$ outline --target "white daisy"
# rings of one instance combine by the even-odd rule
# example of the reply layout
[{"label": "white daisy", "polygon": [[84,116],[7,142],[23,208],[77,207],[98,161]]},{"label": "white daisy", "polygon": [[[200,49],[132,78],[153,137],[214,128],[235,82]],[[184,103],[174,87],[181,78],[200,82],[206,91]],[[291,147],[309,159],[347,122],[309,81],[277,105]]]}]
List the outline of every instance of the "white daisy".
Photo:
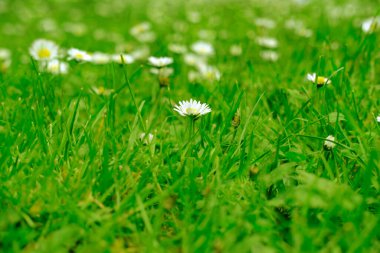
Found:
[{"label": "white daisy", "polygon": [[326,136],[326,139],[324,143],[324,147],[329,150],[333,149],[336,145],[334,142],[335,141],[335,137],[331,135],[330,134],[327,138]]},{"label": "white daisy", "polygon": [[276,24],[274,20],[266,18],[256,18],[254,22],[255,22],[256,26],[269,29],[272,29],[276,27]]},{"label": "white daisy", "polygon": [[102,86],[98,87],[94,86],[91,89],[98,95],[102,96],[102,95],[106,96],[110,95],[113,91],[113,89],[106,89]]},{"label": "white daisy", "polygon": [[7,60],[11,58],[11,51],[7,49],[4,48],[0,48],[0,60]]},{"label": "white daisy", "polygon": [[30,55],[36,60],[39,61],[48,61],[57,58],[58,54],[58,47],[53,41],[42,39],[38,39],[33,42],[33,43],[29,50]]},{"label": "white daisy", "polygon": [[149,31],[150,31],[151,27],[150,23],[146,22],[145,22],[138,24],[131,28],[130,33],[132,36],[136,37],[140,35]]},{"label": "white daisy", "polygon": [[187,50],[186,46],[179,44],[169,44],[168,47],[169,50],[174,53],[181,54],[186,53],[187,51]]},{"label": "white daisy", "polygon": [[279,58],[279,56],[277,52],[272,50],[265,50],[260,52],[260,55],[262,59],[267,61],[276,62]]},{"label": "white daisy", "polygon": [[370,18],[365,20],[362,24],[362,28],[363,32],[368,33],[372,33],[380,29],[380,17],[373,17],[375,18]]},{"label": "white daisy", "polygon": [[198,117],[202,115],[204,115],[211,112],[211,108],[206,103],[202,103],[192,99],[189,100],[191,101],[181,101],[180,100],[179,105],[175,105],[174,110],[178,112],[181,116],[187,116]]},{"label": "white daisy", "polygon": [[0,48],[0,72],[6,72],[9,67],[10,67],[11,63],[11,53],[8,49],[2,48]]},{"label": "white daisy", "polygon": [[92,62],[95,64],[106,64],[110,62],[111,58],[111,56],[105,53],[99,52],[94,52],[92,55]]},{"label": "white daisy", "polygon": [[112,61],[113,61],[119,64],[130,64],[134,62],[134,57],[130,56],[132,55],[126,54],[115,54],[111,56]]},{"label": "white daisy", "polygon": [[209,43],[201,41],[199,41],[191,45],[191,49],[197,54],[203,56],[210,56],[214,54],[214,50],[213,46]]},{"label": "white daisy", "polygon": [[204,57],[199,56],[191,53],[188,53],[184,55],[184,61],[187,65],[194,66],[196,67],[200,65],[205,64],[205,60]]},{"label": "white daisy", "polygon": [[316,73],[311,73],[313,74],[308,73],[307,76],[307,80],[311,81],[312,82],[317,84],[317,87],[321,87],[326,84],[330,84],[331,82],[331,80],[323,76],[318,76],[318,78]]},{"label": "white daisy", "polygon": [[150,55],[150,51],[149,47],[142,47],[140,48],[139,48],[131,52],[130,55],[134,58],[132,59],[139,60],[145,60]]},{"label": "white daisy", "polygon": [[278,42],[275,38],[269,37],[261,37],[257,38],[257,44],[263,47],[269,48],[273,49],[278,47]]},{"label": "white daisy", "polygon": [[169,68],[166,67],[162,68],[152,68],[150,69],[150,73],[151,73],[155,75],[166,77],[168,77],[173,74],[174,70],[173,68]]},{"label": "white daisy", "polygon": [[234,56],[240,56],[242,53],[242,47],[239,45],[233,45],[229,48],[231,49],[229,50],[231,55]]},{"label": "white daisy", "polygon": [[199,71],[202,77],[207,80],[212,81],[216,80],[220,80],[221,75],[218,69],[212,66],[206,65],[199,65]]},{"label": "white daisy", "polygon": [[173,63],[173,59],[169,57],[154,57],[152,56],[148,58],[149,63],[154,66],[159,68],[164,67]]},{"label": "white daisy", "polygon": [[68,56],[68,60],[74,60],[79,61],[88,62],[92,61],[92,58],[90,54],[85,51],[79,49],[73,48],[72,48],[67,51]]},{"label": "white daisy", "polygon": [[147,135],[146,133],[142,133],[139,135],[139,139],[143,144],[147,145],[149,144],[153,141],[154,135],[150,133]]},{"label": "white daisy", "polygon": [[68,64],[65,62],[60,61],[56,59],[49,61],[46,66],[46,71],[51,73],[54,74],[67,74],[68,72]]}]

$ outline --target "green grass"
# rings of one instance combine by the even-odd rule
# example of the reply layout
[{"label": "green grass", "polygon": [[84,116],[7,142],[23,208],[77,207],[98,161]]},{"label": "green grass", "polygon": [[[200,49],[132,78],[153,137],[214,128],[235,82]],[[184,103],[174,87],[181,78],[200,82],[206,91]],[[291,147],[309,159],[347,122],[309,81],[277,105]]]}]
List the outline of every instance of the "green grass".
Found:
[{"label": "green grass", "polygon": [[[248,1],[219,0],[207,1],[132,1],[110,0],[96,1],[52,0],[46,1],[24,0],[1,0],[0,5],[0,47],[12,50],[12,65],[0,77],[0,252],[313,252],[380,252],[380,246],[380,137],[380,126],[375,119],[380,113],[380,33],[364,34],[361,29],[361,22],[380,13],[378,2],[371,0],[304,1]],[[174,73],[167,88],[160,88],[146,61],[137,61],[130,65],[78,63],[70,62],[69,74],[60,76],[40,72],[35,61],[28,55],[28,49],[35,39],[42,38],[53,40],[62,48],[76,47],[84,50],[115,53],[115,46],[126,50],[144,45],[129,34],[131,27],[144,21],[150,22],[157,39],[148,45],[151,55],[174,57]],[[174,42],[189,46],[197,40],[209,41],[215,48],[215,55],[208,61],[222,73],[220,81],[189,82],[187,76],[189,69],[182,57],[169,51],[167,45]],[[189,136],[189,121],[173,110],[174,104],[192,98],[210,104],[212,111],[195,122],[193,135]],[[262,59],[256,37],[269,36],[278,39],[278,62],[269,62]],[[303,37],[284,26],[290,18],[302,21],[305,27],[313,32],[311,37]],[[331,83],[320,88],[305,79],[306,74],[313,72],[332,78]],[[277,25],[272,30],[256,26],[255,19],[263,17],[274,20]],[[331,151],[322,148],[328,134],[335,137],[336,145]],[[232,44],[240,44],[244,53],[233,57],[228,51]],[[142,132],[154,134],[153,141],[146,145],[138,139]],[[97,95],[91,87],[104,87],[113,91],[109,95]],[[239,107],[241,116],[240,125],[234,129],[232,121]],[[68,28],[72,23],[84,26],[75,33]],[[56,25],[51,29],[40,29],[53,21]],[[190,22],[198,12],[199,22]]]}]

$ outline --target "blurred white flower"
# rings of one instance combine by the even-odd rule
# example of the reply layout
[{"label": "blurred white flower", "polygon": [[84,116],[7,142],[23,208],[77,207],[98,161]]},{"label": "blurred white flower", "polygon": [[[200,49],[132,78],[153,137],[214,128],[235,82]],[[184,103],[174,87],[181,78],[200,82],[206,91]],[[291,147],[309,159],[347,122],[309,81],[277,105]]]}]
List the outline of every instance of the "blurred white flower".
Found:
[{"label": "blurred white flower", "polygon": [[68,22],[63,24],[63,30],[76,36],[80,36],[84,35],[87,31],[87,26],[83,23],[74,23]]},{"label": "blurred white flower", "polygon": [[90,54],[83,50],[82,50],[75,48],[70,48],[67,52],[68,56],[68,60],[75,60],[81,62],[88,62],[92,61],[92,58]]},{"label": "blurred white flower", "polygon": [[279,56],[277,52],[272,50],[263,50],[265,51],[261,51],[260,54],[261,58],[267,61],[271,61],[274,62],[278,60],[279,58]]},{"label": "blurred white flower", "polygon": [[6,72],[10,66],[11,64],[11,51],[7,49],[3,48],[0,48],[0,72]]},{"label": "blurred white flower", "polygon": [[92,62],[95,64],[108,64],[111,60],[111,56],[105,53],[99,52],[94,52],[92,55]]},{"label": "blurred white flower", "polygon": [[195,82],[201,80],[201,76],[199,72],[195,71],[189,71],[188,74],[188,80],[191,82]]},{"label": "blurred white flower", "polygon": [[187,116],[198,117],[202,115],[204,115],[211,112],[211,108],[206,103],[202,103],[192,99],[189,100],[191,101],[181,101],[180,100],[179,105],[175,105],[174,110],[178,112],[181,116]]},{"label": "blurred white flower", "polygon": [[197,54],[203,56],[210,56],[214,54],[214,50],[213,46],[209,43],[201,41],[199,41],[191,45],[191,49]]},{"label": "blurred white flower", "polygon": [[221,75],[218,69],[212,66],[206,65],[199,65],[199,69],[198,67],[200,73],[203,78],[209,81],[216,81],[220,80]]},{"label": "blurred white flower", "polygon": [[8,49],[4,48],[0,48],[0,60],[6,60],[11,58],[11,51]]},{"label": "blurred white flower", "polygon": [[131,52],[130,55],[136,60],[145,60],[150,54],[150,52],[149,47],[142,47],[140,48],[139,48]]},{"label": "blurred white flower", "polygon": [[111,56],[112,61],[117,63],[120,64],[132,64],[134,61],[134,57],[130,56],[132,55],[126,54],[115,54]]},{"label": "blurred white flower", "polygon": [[380,123],[380,115],[378,116],[377,117],[377,122]]},{"label": "blurred white flower", "polygon": [[153,66],[161,68],[162,67],[164,67],[173,63],[173,59],[169,57],[156,57],[152,56],[148,58],[149,63]]},{"label": "blurred white flower", "polygon": [[145,32],[147,33],[143,33],[136,37],[137,40],[144,43],[152,42],[156,40],[156,36],[154,32]]},{"label": "blurred white flower", "polygon": [[194,66],[198,66],[204,64],[205,64],[205,58],[202,57],[191,53],[188,53],[184,55],[184,61],[187,65]]},{"label": "blurred white flower", "polygon": [[335,141],[335,137],[331,135],[330,134],[327,138],[326,136],[326,139],[324,143],[324,147],[329,150],[333,149],[336,145],[334,142]]},{"label": "blurred white flower", "polygon": [[362,24],[362,28],[363,32],[368,33],[372,33],[380,29],[380,17],[374,17],[372,18],[366,19]]},{"label": "blurred white flower", "polygon": [[168,47],[169,50],[174,53],[181,54],[186,53],[187,51],[187,50],[186,46],[179,44],[169,44]]},{"label": "blurred white flower", "polygon": [[192,11],[187,13],[187,18],[190,22],[195,23],[196,23],[200,22],[201,18],[201,17],[200,13],[195,11]]},{"label": "blurred white flower", "polygon": [[326,84],[330,84],[331,82],[331,80],[323,76],[318,76],[318,78],[316,73],[311,73],[313,74],[308,73],[307,76],[307,80],[308,80],[316,84],[318,86],[316,87],[321,87]]},{"label": "blurred white flower", "polygon": [[130,34],[135,37],[140,35],[146,32],[150,31],[151,27],[150,23],[146,22],[142,22],[144,23],[140,23],[134,26],[130,29]]},{"label": "blurred white flower", "polygon": [[263,47],[269,48],[273,49],[278,47],[278,42],[275,38],[269,37],[261,37],[257,38],[257,44]]},{"label": "blurred white flower", "polygon": [[234,56],[240,56],[242,53],[242,47],[239,45],[233,45],[229,48],[231,49],[229,50],[231,55]]},{"label": "blurred white flower", "polygon": [[150,71],[152,74],[165,77],[168,77],[173,74],[174,70],[175,69],[171,68],[164,67],[162,68],[151,68]]},{"label": "blurred white flower", "polygon": [[170,75],[172,75],[174,71],[174,69],[173,68],[163,67],[161,68],[151,68],[150,71],[152,74],[157,75],[159,83],[161,88],[163,87],[167,87],[169,84],[170,78],[169,80]]},{"label": "blurred white flower", "polygon": [[67,74],[68,72],[69,65],[65,62],[60,61],[56,59],[50,60],[52,61],[47,62],[46,67],[46,71],[53,74]]},{"label": "blurred white flower", "polygon": [[266,18],[258,18],[254,21],[256,25],[256,26],[269,29],[272,29],[276,27],[276,24],[274,20]]},{"label": "blurred white flower", "polygon": [[39,61],[48,61],[57,58],[58,54],[58,47],[53,41],[42,39],[38,39],[33,42],[33,43],[29,50],[30,55],[36,60]]},{"label": "blurred white flower", "polygon": [[102,95],[106,96],[110,95],[113,91],[113,89],[106,89],[102,86],[98,87],[94,86],[91,88],[97,95],[104,96]]},{"label": "blurred white flower", "polygon": [[154,136],[154,135],[150,133],[146,134],[147,133],[142,133],[139,135],[139,139],[143,144],[147,145],[151,143],[152,143]]},{"label": "blurred white flower", "polygon": [[155,40],[156,38],[156,37],[155,33],[151,31],[151,24],[147,22],[143,22],[143,23],[138,24],[131,28],[130,33],[131,35],[141,42],[151,42]]}]

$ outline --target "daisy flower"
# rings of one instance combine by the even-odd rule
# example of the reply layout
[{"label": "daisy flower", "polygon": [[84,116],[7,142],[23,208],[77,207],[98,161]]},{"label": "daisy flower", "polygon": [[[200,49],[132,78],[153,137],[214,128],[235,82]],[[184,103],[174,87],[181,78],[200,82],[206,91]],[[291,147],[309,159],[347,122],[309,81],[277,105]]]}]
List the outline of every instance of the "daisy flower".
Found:
[{"label": "daisy flower", "polygon": [[269,48],[273,49],[278,47],[278,42],[275,38],[269,37],[261,37],[257,38],[257,44],[263,47]]},{"label": "daisy flower", "polygon": [[10,67],[11,63],[11,52],[7,49],[0,48],[0,72],[6,72],[6,70]]},{"label": "daisy flower", "polygon": [[181,101],[180,100],[179,105],[175,105],[174,110],[178,112],[181,116],[190,116],[196,118],[211,112],[211,108],[206,103],[202,103],[192,99],[189,100],[191,101]]},{"label": "daisy flower", "polygon": [[110,55],[106,54],[107,53],[98,52],[94,52],[92,55],[92,62],[95,64],[105,64],[109,63],[111,59]]},{"label": "daisy flower", "polygon": [[130,64],[134,62],[134,57],[130,56],[132,55],[126,54],[115,54],[111,56],[112,61],[113,61],[119,64]]},{"label": "daisy flower", "polygon": [[97,87],[95,86],[94,86],[91,88],[97,95],[104,96],[102,95],[106,96],[110,95],[113,91],[113,89],[107,89],[102,86]]},{"label": "daisy flower", "polygon": [[151,42],[155,40],[156,38],[156,37],[155,33],[151,31],[151,24],[147,22],[145,22],[138,24],[130,29],[130,33],[131,35],[141,42]]},{"label": "daisy flower", "polygon": [[330,134],[327,138],[326,136],[326,139],[324,143],[324,147],[329,150],[333,149],[336,145],[334,142],[335,141],[335,137],[331,135]]},{"label": "daisy flower", "polygon": [[279,56],[277,52],[272,50],[265,50],[260,52],[260,57],[264,60],[268,61],[275,62],[279,59]]},{"label": "daisy flower", "polygon": [[187,65],[191,66],[195,66],[196,67],[200,65],[205,64],[205,59],[203,57],[190,53],[188,53],[184,55],[184,61]]},{"label": "daisy flower", "polygon": [[242,53],[242,47],[239,45],[233,45],[229,48],[231,49],[229,50],[231,55],[234,56],[240,56]]},{"label": "daisy flower", "polygon": [[38,39],[33,42],[33,43],[29,50],[30,55],[36,60],[39,61],[48,61],[58,57],[58,47],[53,41],[42,39]]},{"label": "daisy flower", "polygon": [[60,61],[56,59],[49,61],[46,66],[46,71],[51,73],[54,74],[67,74],[68,72],[68,64],[65,62]]},{"label": "daisy flower", "polygon": [[213,46],[209,43],[201,41],[199,41],[191,45],[191,49],[197,54],[203,56],[210,56],[214,54],[214,50]]},{"label": "daisy flower", "polygon": [[312,81],[310,82],[316,83],[318,88],[321,87],[326,84],[330,84],[331,82],[331,80],[325,77],[321,76],[317,76],[317,74],[315,73],[309,74],[311,73],[307,74],[307,80]]},{"label": "daisy flower", "polygon": [[148,58],[148,60],[151,65],[159,68],[164,67],[173,63],[173,59],[169,57],[156,57],[152,56]]},{"label": "daisy flower", "polygon": [[373,17],[375,18],[370,18],[366,20],[362,23],[362,28],[363,32],[367,33],[371,33],[375,32],[375,31],[380,29],[380,17]]},{"label": "daisy flower", "polygon": [[150,133],[149,134],[143,133],[142,132],[139,136],[139,140],[145,145],[147,145],[151,143],[153,141],[154,135]]},{"label": "daisy flower", "polygon": [[136,37],[142,34],[150,31],[151,27],[150,23],[146,22],[145,22],[138,24],[131,28],[130,30],[130,34],[135,37]]},{"label": "daisy flower", "polygon": [[256,18],[255,21],[254,20],[256,26],[268,29],[272,29],[276,27],[276,24],[274,20],[266,18]]},{"label": "daisy flower", "polygon": [[167,87],[169,84],[170,78],[169,80],[170,75],[172,75],[174,71],[174,69],[172,68],[165,67],[161,68],[153,68],[149,71],[153,74],[157,75],[160,86],[161,87]]},{"label": "daisy flower", "polygon": [[130,55],[136,60],[143,60],[147,59],[150,54],[150,50],[149,47],[143,47],[139,48],[131,52]]},{"label": "daisy flower", "polygon": [[199,71],[202,77],[207,80],[209,81],[220,80],[221,75],[218,69],[212,66],[206,65],[200,65],[199,67]]},{"label": "daisy flower", "polygon": [[92,58],[90,54],[89,54],[85,51],[79,49],[73,48],[72,48],[67,51],[68,56],[68,60],[72,60],[88,62],[92,61]]},{"label": "daisy flower", "polygon": [[186,53],[187,51],[187,50],[186,46],[179,44],[169,44],[168,47],[169,50],[174,53],[181,54]]}]

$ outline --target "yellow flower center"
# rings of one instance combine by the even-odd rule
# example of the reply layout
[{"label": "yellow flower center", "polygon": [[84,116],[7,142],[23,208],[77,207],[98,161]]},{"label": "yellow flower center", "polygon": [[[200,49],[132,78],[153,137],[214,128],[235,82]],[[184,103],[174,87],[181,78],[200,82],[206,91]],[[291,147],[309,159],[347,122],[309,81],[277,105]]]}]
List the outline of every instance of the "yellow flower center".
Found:
[{"label": "yellow flower center", "polygon": [[325,84],[326,80],[327,81],[325,77],[321,76],[318,76],[317,80],[317,84]]},{"label": "yellow flower center", "polygon": [[47,58],[48,58],[52,55],[51,54],[50,50],[46,48],[43,48],[39,50],[37,54],[38,54],[38,57],[42,59]]},{"label": "yellow flower center", "polygon": [[76,59],[83,59],[84,57],[84,55],[80,53],[76,53],[75,56]]},{"label": "yellow flower center", "polygon": [[198,110],[195,108],[190,107],[186,109],[186,113],[191,115],[195,115],[198,114]]},{"label": "yellow flower center", "polygon": [[104,94],[105,92],[105,88],[102,86],[101,85],[98,89],[98,94]]}]

